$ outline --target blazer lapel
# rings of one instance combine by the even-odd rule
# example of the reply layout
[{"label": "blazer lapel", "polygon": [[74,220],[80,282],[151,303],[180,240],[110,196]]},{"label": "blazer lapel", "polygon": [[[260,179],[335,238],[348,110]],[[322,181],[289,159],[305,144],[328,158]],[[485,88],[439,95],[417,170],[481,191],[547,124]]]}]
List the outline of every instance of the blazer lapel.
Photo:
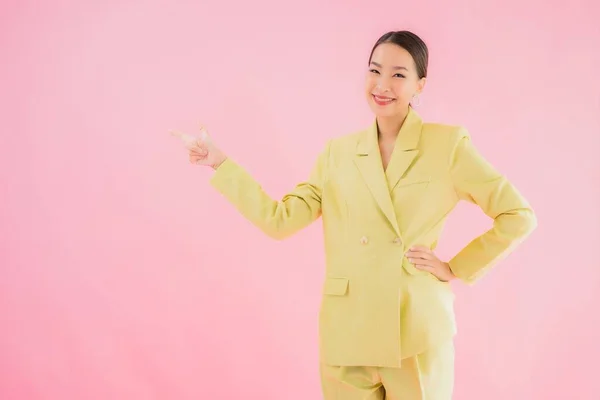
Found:
[{"label": "blazer lapel", "polygon": [[399,181],[414,162],[419,152],[417,148],[421,133],[422,127],[422,121],[418,114],[414,111],[412,107],[409,107],[409,112],[398,134],[392,155],[386,171],[387,183],[389,187],[389,191],[392,192]]},{"label": "blazer lapel", "polygon": [[377,123],[375,122],[359,136],[356,149],[355,163],[371,193],[383,213],[399,236],[401,235],[390,193],[407,170],[414,161],[418,153],[417,146],[421,131],[422,121],[410,106],[409,112],[399,132],[391,159],[385,172],[384,170],[378,143],[378,134]]},{"label": "blazer lapel", "polygon": [[356,154],[354,158],[355,163],[362,176],[364,181],[382,212],[388,220],[395,231],[400,235],[399,228],[390,194],[388,184],[384,170],[378,143],[378,135],[376,121],[366,130],[360,135],[357,143]]}]

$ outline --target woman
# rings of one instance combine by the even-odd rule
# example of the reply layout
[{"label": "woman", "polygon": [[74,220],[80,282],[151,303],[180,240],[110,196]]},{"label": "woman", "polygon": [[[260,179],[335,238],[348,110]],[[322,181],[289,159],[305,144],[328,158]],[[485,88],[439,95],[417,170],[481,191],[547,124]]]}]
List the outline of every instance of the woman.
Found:
[{"label": "woman", "polygon": [[[200,139],[177,133],[187,143],[191,163],[210,166],[217,170],[210,181],[244,216],[273,238],[284,239],[322,216],[323,220],[326,260],[326,274],[319,320],[320,338],[321,381],[325,399],[367,399],[442,400],[451,399],[453,388],[455,318],[453,310],[454,295],[448,282],[457,277],[470,285],[514,249],[536,226],[536,218],[530,206],[510,182],[492,167],[475,149],[466,130],[461,127],[423,122],[410,104],[424,89],[427,74],[428,50],[422,40],[411,32],[401,31],[384,34],[372,49],[366,83],[366,98],[376,118],[370,128],[328,141],[308,179],[278,201],[270,198],[244,169],[229,158],[212,142],[205,130]],[[448,262],[440,261],[434,251],[446,217],[461,199],[477,204],[494,222],[494,227],[471,242]]]}]

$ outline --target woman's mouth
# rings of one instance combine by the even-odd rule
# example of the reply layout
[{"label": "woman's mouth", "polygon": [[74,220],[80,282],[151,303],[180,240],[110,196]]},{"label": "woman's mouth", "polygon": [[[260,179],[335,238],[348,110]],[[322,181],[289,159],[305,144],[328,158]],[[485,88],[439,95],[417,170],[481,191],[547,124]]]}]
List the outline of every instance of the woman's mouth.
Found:
[{"label": "woman's mouth", "polygon": [[377,105],[381,106],[385,106],[390,104],[396,100],[393,98],[386,97],[384,96],[372,95],[374,100]]}]

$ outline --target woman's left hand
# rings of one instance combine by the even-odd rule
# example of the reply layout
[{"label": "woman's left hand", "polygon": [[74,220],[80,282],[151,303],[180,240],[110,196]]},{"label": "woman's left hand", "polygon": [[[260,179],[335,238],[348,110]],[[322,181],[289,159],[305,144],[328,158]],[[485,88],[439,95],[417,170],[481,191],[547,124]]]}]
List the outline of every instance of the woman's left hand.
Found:
[{"label": "woman's left hand", "polygon": [[451,270],[449,264],[438,259],[436,255],[429,248],[422,246],[414,246],[405,254],[408,259],[417,269],[427,271],[431,273],[441,281],[448,282],[456,277]]}]

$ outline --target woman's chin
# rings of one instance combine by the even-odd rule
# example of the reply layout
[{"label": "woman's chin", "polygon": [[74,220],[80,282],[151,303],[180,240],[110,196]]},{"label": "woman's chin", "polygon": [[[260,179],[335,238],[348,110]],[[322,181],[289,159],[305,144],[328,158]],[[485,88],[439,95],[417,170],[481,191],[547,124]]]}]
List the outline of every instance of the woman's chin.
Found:
[{"label": "woman's chin", "polygon": [[399,114],[401,112],[395,108],[382,109],[381,107],[375,106],[376,107],[371,107],[371,109],[375,115],[376,116],[380,118],[385,118],[392,117]]},{"label": "woman's chin", "polygon": [[393,117],[402,114],[402,110],[395,103],[390,105],[385,106],[381,106],[371,101],[369,103],[370,110],[374,113],[376,117],[382,118]]}]

